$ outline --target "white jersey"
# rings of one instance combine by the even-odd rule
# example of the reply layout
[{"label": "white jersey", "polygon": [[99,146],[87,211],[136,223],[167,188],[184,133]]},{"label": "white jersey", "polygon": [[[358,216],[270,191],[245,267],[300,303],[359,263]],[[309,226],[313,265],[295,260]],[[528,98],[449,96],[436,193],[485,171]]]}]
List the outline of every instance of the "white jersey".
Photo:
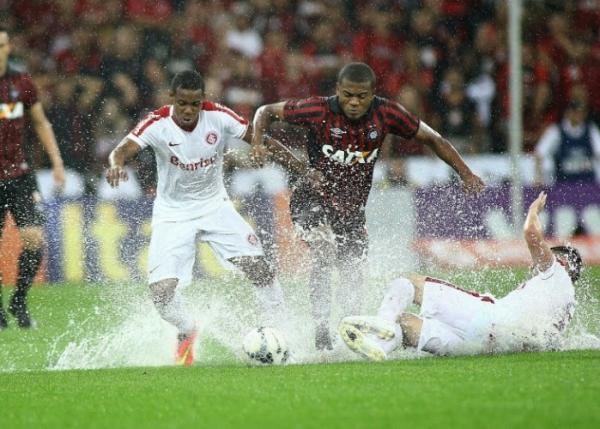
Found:
[{"label": "white jersey", "polygon": [[153,221],[181,221],[197,218],[218,209],[223,202],[229,200],[223,182],[223,160],[224,144],[229,137],[243,138],[249,123],[229,109],[216,103],[204,102],[197,125],[192,131],[186,131],[175,123],[173,117],[173,106],[164,106],[146,116],[126,138],[136,142],[142,149],[150,145],[155,153],[158,175],[157,192],[153,210]]},{"label": "white jersey", "polygon": [[573,284],[566,270],[556,259],[552,266],[547,270],[535,276],[496,302],[494,314],[494,334],[496,338],[496,344],[502,349],[513,350],[530,349],[545,349],[554,345],[572,318],[576,304]]}]

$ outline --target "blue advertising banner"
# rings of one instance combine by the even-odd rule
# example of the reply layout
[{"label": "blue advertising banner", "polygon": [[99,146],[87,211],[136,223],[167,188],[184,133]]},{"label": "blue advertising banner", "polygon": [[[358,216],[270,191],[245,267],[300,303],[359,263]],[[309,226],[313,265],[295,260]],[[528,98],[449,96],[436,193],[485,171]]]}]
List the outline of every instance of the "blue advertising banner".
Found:
[{"label": "blue advertising banner", "polygon": [[[505,238],[503,226],[509,226],[511,213],[510,198],[510,188],[509,184],[487,188],[480,196],[466,195],[459,186],[454,185],[426,187],[415,191],[415,201],[417,236],[423,238],[487,239],[498,238]],[[549,234],[563,237],[575,234],[581,227],[590,235],[600,234],[600,186],[594,183],[560,183],[550,188],[525,187],[524,192],[524,210],[534,200],[541,190],[545,190],[548,194],[546,213]]]}]

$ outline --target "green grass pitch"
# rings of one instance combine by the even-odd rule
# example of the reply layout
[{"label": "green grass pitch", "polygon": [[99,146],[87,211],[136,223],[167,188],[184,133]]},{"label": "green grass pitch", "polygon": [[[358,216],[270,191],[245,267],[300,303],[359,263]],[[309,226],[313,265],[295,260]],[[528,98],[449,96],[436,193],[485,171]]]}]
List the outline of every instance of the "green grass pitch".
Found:
[{"label": "green grass pitch", "polygon": [[[591,428],[600,427],[600,351],[594,350],[451,358],[431,358],[391,361],[379,364],[361,362],[275,367],[247,367],[216,346],[212,346],[212,358],[192,368],[158,367],[117,368],[93,370],[50,371],[46,369],[75,336],[94,331],[111,320],[106,313],[105,287],[80,285],[34,288],[31,298],[32,311],[39,322],[39,329],[24,332],[12,327],[0,333],[0,428],[177,428],[182,427],[231,428],[345,428],[454,427]],[[524,272],[455,273],[450,279],[475,288],[483,279],[498,286],[492,291],[500,294],[524,276]],[[583,306],[587,330],[598,336],[598,299],[600,295],[600,268],[588,269],[585,275],[587,305]]]}]

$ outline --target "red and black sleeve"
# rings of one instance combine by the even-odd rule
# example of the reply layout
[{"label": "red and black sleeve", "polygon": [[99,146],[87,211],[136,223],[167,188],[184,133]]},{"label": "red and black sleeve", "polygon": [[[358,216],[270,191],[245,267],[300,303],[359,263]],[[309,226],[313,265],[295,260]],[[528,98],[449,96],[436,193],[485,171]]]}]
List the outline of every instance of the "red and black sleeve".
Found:
[{"label": "red and black sleeve", "polygon": [[284,106],[284,121],[291,124],[300,125],[309,125],[320,122],[325,115],[327,106],[325,97],[311,97],[306,99],[296,99],[287,101]]},{"label": "red and black sleeve", "polygon": [[23,96],[23,102],[26,108],[31,108],[34,104],[38,102],[38,97],[37,90],[30,75],[28,74],[24,73],[20,75],[20,80],[19,84],[21,88]]},{"label": "red and black sleeve", "polygon": [[389,133],[393,134],[408,140],[413,138],[418,132],[420,120],[416,116],[409,112],[402,106],[398,103],[387,100],[387,102],[383,104],[381,108],[383,112],[384,121]]}]

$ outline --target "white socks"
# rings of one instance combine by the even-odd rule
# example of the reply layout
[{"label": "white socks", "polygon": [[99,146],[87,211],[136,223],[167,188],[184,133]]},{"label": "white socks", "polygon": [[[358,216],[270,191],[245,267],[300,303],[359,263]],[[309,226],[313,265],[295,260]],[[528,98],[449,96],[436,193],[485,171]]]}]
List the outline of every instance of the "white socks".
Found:
[{"label": "white socks", "polygon": [[179,289],[180,288],[176,288],[174,294],[173,299],[169,302],[165,304],[156,305],[157,310],[163,319],[177,327],[180,333],[189,334],[195,330],[196,326],[195,322],[191,314]]},{"label": "white socks", "polygon": [[397,322],[397,319],[414,300],[415,292],[414,285],[407,279],[403,277],[399,277],[391,282],[378,311],[377,316],[393,323],[396,331],[395,339],[389,341],[381,340],[377,338],[375,339],[387,354],[394,350],[400,345],[402,338],[402,331],[400,326]]},{"label": "white socks", "polygon": [[396,323],[397,319],[414,300],[415,292],[413,284],[407,279],[403,277],[396,278],[389,284],[389,288],[383,299],[377,314],[380,317],[391,322]]},{"label": "white socks", "polygon": [[287,316],[282,288],[276,278],[271,285],[262,287],[255,287],[255,294],[259,310],[261,311],[261,323],[263,323],[267,326],[276,327],[280,327],[285,323],[285,319]]}]

